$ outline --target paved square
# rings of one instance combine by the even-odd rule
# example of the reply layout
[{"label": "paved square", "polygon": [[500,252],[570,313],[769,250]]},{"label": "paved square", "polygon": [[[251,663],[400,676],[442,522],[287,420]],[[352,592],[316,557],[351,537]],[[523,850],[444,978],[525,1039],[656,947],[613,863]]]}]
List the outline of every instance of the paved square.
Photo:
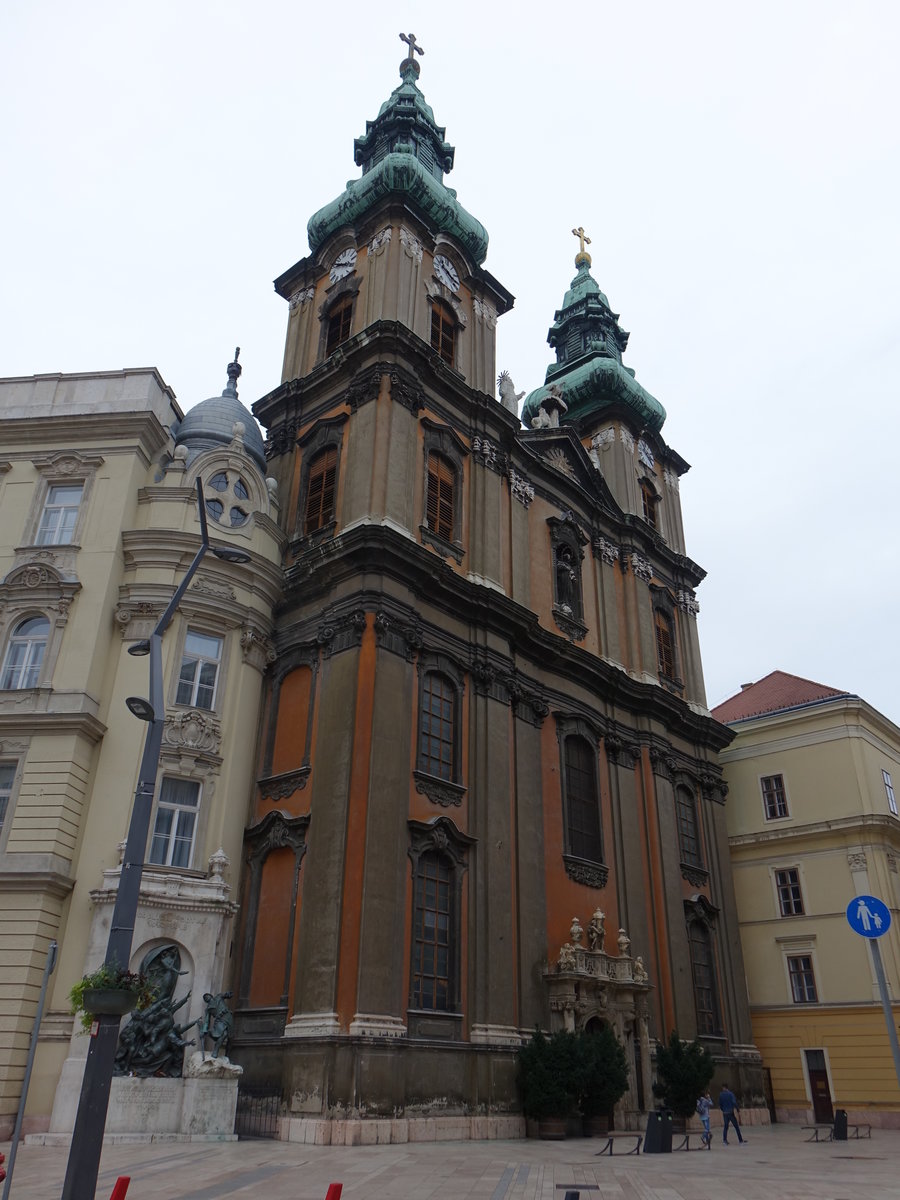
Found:
[{"label": "paved square", "polygon": [[[596,1157],[597,1142],[580,1138],[558,1143],[534,1141],[453,1142],[344,1148],[306,1146],[270,1141],[244,1141],[236,1143],[162,1143],[105,1147],[97,1199],[107,1200],[119,1173],[132,1176],[127,1200],[210,1200],[257,1197],[267,1200],[324,1200],[329,1182],[343,1183],[343,1200],[563,1200],[567,1189],[580,1190],[582,1200],[895,1200],[900,1192],[900,1131],[874,1130],[871,1140],[810,1144],[797,1126],[749,1127],[747,1145],[722,1146],[720,1134],[710,1153],[703,1151],[665,1155]],[[12,1190],[12,1200],[54,1200],[60,1194],[67,1156],[65,1148],[20,1146]]]}]

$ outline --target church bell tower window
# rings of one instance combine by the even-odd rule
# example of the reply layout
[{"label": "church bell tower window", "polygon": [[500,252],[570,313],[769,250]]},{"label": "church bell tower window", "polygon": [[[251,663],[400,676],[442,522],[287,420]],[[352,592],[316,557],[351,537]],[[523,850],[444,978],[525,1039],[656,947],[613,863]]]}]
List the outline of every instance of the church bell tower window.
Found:
[{"label": "church bell tower window", "polygon": [[329,446],[315,457],[310,468],[305,515],[305,533],[309,534],[326,526],[334,518],[337,465],[337,450],[335,446]]},{"label": "church bell tower window", "polygon": [[448,365],[453,366],[455,358],[456,324],[455,317],[450,308],[442,303],[434,302],[432,309],[431,338],[431,346]]},{"label": "church bell tower window", "polygon": [[431,453],[428,458],[427,523],[429,530],[448,541],[452,541],[454,536],[454,495],[456,480],[456,473],[452,465],[439,454]]},{"label": "church bell tower window", "polygon": [[338,346],[349,339],[350,333],[353,304],[353,296],[346,296],[335,304],[328,317],[328,323],[326,345],[326,356],[331,354]]}]

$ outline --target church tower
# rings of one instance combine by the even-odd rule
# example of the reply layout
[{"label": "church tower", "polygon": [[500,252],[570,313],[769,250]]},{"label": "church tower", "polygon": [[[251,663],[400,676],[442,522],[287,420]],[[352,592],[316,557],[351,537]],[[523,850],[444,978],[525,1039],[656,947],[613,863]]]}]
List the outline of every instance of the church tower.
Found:
[{"label": "church tower", "polygon": [[[452,1121],[443,1136],[510,1136],[522,1130],[515,1084],[517,1048],[533,1028],[612,1026],[627,1049],[631,1082],[615,1116],[634,1127],[650,1104],[652,1043],[672,1031],[704,1037],[748,1097],[760,1084],[751,1040],[722,809],[725,793],[715,753],[730,737],[706,712],[696,631],[694,590],[705,573],[684,554],[677,486],[687,464],[661,440],[664,411],[620,361],[628,340],[594,279],[582,240],[576,276],[549,334],[558,359],[519,415],[508,375],[495,399],[495,325],[514,299],[484,268],[488,234],[443,181],[455,155],[418,86],[420,47],[403,34],[408,50],[396,88],[354,147],[361,175],[308,222],[310,253],[275,281],[290,308],[282,384],[253,407],[268,432],[268,472],[277,479],[284,546],[284,599],[277,615],[256,792],[246,833],[235,989],[237,1057],[251,1082],[281,1086],[293,1137],[347,1140],[407,1140],[422,1120]],[[383,1119],[361,1134],[361,1118]]]}]

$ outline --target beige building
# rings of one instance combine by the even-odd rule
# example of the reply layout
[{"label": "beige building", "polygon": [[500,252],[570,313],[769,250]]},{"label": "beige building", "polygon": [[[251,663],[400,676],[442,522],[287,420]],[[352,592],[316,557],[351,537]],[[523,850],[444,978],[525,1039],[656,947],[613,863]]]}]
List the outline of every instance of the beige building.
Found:
[{"label": "beige building", "polygon": [[224,392],[182,415],[172,392],[154,369],[0,380],[0,1026],[0,1138],[10,1136],[48,947],[53,938],[61,947],[43,1021],[26,1117],[26,1130],[47,1129],[61,1070],[77,1095],[87,1038],[74,1033],[67,992],[84,971],[102,962],[145,728],[125,707],[126,696],[147,694],[147,660],[127,655],[128,644],[149,634],[200,543],[195,479],[203,480],[212,544],[231,544],[252,555],[241,567],[207,555],[164,640],[166,725],[132,965],[157,943],[181,942],[192,1016],[202,1013],[202,994],[227,982],[235,887],[253,768],[262,674],[270,654],[271,609],[279,593],[280,544],[274,482],[266,482],[262,435],[236,396],[237,362],[233,363]]},{"label": "beige building", "polygon": [[894,1006],[894,1024],[900,1023],[900,874],[900,823],[895,788],[900,782],[900,729],[859,697],[776,671],[719,705],[712,714],[735,731],[735,739],[721,755],[729,788],[728,829],[755,1041],[770,1075],[773,1102],[779,1121],[828,1121],[837,1106],[874,1125],[900,1127],[900,1095],[868,942],[851,930],[846,915],[847,904],[858,894],[880,897],[893,912],[892,927],[878,942]]}]

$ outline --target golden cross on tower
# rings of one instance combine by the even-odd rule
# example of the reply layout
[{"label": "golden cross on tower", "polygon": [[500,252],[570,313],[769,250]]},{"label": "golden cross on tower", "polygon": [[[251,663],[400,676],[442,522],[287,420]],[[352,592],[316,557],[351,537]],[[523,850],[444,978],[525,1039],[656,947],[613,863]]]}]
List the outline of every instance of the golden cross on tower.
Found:
[{"label": "golden cross on tower", "polygon": [[582,226],[572,229],[572,234],[580,239],[580,251],[576,256],[575,263],[577,267],[584,261],[589,267],[591,264],[591,256],[585,251],[585,245],[591,243],[591,239],[586,235]]},{"label": "golden cross on tower", "polygon": [[417,44],[415,35],[411,33],[405,34],[401,32],[399,36],[401,40],[408,44],[409,48],[406,62],[414,62],[414,52],[424,56],[424,50]]}]

